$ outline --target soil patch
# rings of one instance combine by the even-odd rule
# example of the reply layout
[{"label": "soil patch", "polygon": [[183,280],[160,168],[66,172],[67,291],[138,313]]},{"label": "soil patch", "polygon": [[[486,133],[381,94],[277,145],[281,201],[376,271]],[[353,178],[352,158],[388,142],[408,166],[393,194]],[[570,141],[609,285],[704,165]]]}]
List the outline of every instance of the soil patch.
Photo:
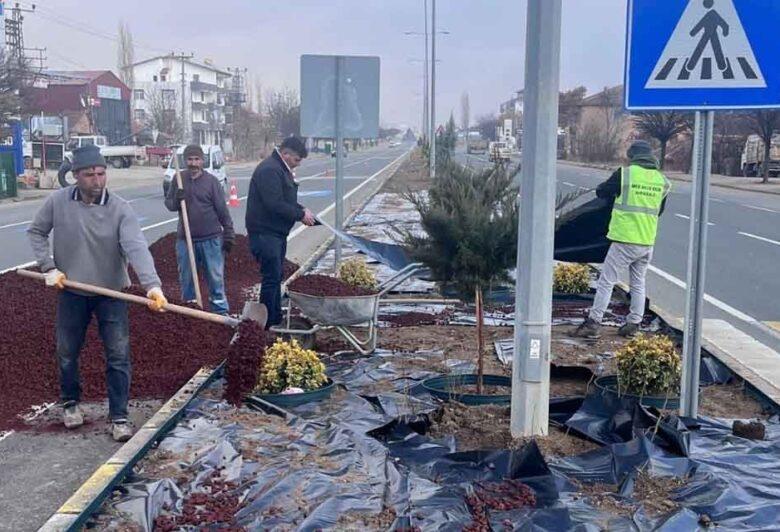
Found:
[{"label": "soil patch", "polygon": [[[432,423],[429,434],[434,437],[439,438],[449,435],[455,436],[459,451],[465,451],[483,449],[517,449],[527,444],[532,438],[512,438],[509,429],[510,407],[496,405],[468,406],[451,401],[444,404],[438,412],[432,415]],[[533,438],[545,457],[567,456],[580,454],[598,448],[597,444],[577,437],[550,425],[548,436]]]},{"label": "soil patch", "polygon": [[360,287],[350,285],[334,277],[318,274],[311,274],[299,277],[292,281],[289,286],[290,290],[314,296],[331,296],[335,297],[342,296],[363,296],[372,295],[377,292]]},{"label": "soil patch", "polygon": [[380,513],[373,514],[362,512],[358,513],[354,512],[347,513],[341,516],[336,524],[336,530],[355,532],[363,532],[369,530],[390,530],[396,518],[396,513],[394,509],[390,508],[384,508]]},{"label": "soil patch", "polygon": [[482,391],[478,393],[477,385],[457,385],[457,384],[450,387],[450,391],[456,394],[478,394],[495,396],[496,395],[511,395],[511,388],[506,386],[484,385]]},{"label": "soil patch", "polygon": [[673,492],[686,484],[686,478],[653,476],[641,469],[636,476],[632,497],[633,501],[627,501],[616,496],[618,486],[609,484],[596,483],[592,484],[579,484],[580,489],[577,495],[584,498],[593,506],[609,514],[625,516],[630,516],[642,505],[651,516],[656,516],[672,512],[679,508],[679,504],[672,500]]},{"label": "soil patch", "polygon": [[386,182],[380,192],[404,193],[410,191],[414,192],[426,190],[430,188],[431,181],[428,175],[428,164],[426,159],[422,155],[419,148],[412,153],[408,159],[401,164],[391,179]]},{"label": "soil patch", "polygon": [[765,419],[771,416],[771,412],[767,411],[762,404],[748,394],[745,389],[744,382],[707,386],[701,388],[699,407],[699,414],[713,417],[749,419],[754,418]]}]

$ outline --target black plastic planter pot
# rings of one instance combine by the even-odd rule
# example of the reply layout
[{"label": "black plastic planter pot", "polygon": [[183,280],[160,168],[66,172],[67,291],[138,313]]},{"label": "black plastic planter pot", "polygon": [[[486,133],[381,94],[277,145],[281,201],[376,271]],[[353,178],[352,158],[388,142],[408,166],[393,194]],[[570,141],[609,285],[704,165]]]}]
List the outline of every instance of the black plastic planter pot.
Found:
[{"label": "black plastic planter pot", "polygon": [[[283,408],[293,407],[324,399],[330,396],[335,387],[335,383],[329,379],[325,385],[318,389],[301,393],[283,394],[252,394],[255,396],[274,405]],[[249,396],[250,401],[252,396]]]},{"label": "black plastic planter pot", "polygon": [[498,405],[511,404],[511,378],[497,375],[483,375],[483,385],[506,387],[508,393],[499,395],[485,395],[466,393],[459,393],[455,390],[458,386],[469,385],[477,385],[478,375],[474,374],[456,374],[429,378],[422,381],[423,388],[432,395],[444,401],[453,400],[469,405],[500,404]]},{"label": "black plastic planter pot", "polygon": [[643,406],[650,407],[655,407],[661,409],[678,409],[680,405],[680,399],[679,395],[668,396],[640,396],[623,392],[618,393],[618,379],[617,375],[610,375],[597,378],[594,382],[595,387],[603,393],[615,396],[638,400]]}]

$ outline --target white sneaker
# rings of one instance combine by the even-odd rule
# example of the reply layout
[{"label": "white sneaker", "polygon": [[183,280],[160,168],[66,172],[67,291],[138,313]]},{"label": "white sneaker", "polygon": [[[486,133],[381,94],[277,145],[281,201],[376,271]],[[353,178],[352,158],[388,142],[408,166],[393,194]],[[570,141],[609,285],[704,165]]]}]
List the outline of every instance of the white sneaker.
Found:
[{"label": "white sneaker", "polygon": [[112,424],[112,436],[115,441],[120,442],[126,442],[132,437],[133,433],[132,427],[125,421],[113,421]]},{"label": "white sneaker", "polygon": [[65,427],[69,429],[73,429],[82,426],[84,423],[84,419],[83,414],[78,404],[74,404],[63,409],[63,420]]}]

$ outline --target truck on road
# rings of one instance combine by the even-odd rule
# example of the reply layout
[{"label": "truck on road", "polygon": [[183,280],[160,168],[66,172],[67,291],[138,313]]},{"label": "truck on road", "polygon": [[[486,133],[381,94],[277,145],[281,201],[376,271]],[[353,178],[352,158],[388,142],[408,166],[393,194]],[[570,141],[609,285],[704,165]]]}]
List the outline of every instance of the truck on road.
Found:
[{"label": "truck on road", "polygon": [[468,154],[483,154],[487,152],[488,148],[488,141],[485,139],[483,139],[479,132],[469,132],[466,141],[466,150]]},{"label": "truck on road", "polygon": [[490,142],[488,149],[489,153],[489,161],[495,163],[501,163],[510,161],[512,149],[507,142],[501,141]]},{"label": "truck on road", "polygon": [[[765,148],[763,140],[757,135],[750,135],[747,139],[741,157],[741,167],[743,176],[748,177],[754,177],[763,175],[763,168],[765,152]],[[780,134],[775,134],[772,138],[769,155],[769,170],[770,176],[776,176],[780,175]]]},{"label": "truck on road", "polygon": [[106,137],[101,135],[93,135],[89,136],[75,136],[71,137],[67,144],[68,151],[64,154],[68,160],[72,160],[72,150],[89,145],[95,145],[99,147],[101,155],[106,159],[106,162],[114,168],[126,168],[135,163],[140,163],[146,159],[146,151],[144,147],[131,145],[110,146],[107,141]]}]

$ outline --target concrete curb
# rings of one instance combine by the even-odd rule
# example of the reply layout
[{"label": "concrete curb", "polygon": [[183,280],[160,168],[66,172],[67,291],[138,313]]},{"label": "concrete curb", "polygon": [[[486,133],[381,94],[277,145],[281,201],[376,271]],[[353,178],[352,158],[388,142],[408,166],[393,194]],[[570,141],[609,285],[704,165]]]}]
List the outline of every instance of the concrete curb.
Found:
[{"label": "concrete curb", "polygon": [[[721,183],[716,183],[711,180],[710,184],[717,187],[772,195],[780,195],[780,191],[766,190],[759,190],[752,188],[735,184]],[[611,170],[619,166],[619,162],[611,165],[592,163],[588,163],[577,161],[559,160],[558,163],[570,166],[607,170]],[[673,173],[665,174],[670,180],[678,182],[691,183],[691,180],[682,178]]]},{"label": "concrete curb", "polygon": [[44,524],[38,531],[45,532],[77,531],[109,494],[114,487],[123,480],[135,464],[176,422],[182,415],[184,410],[201,390],[212,381],[222,368],[221,364],[215,368],[202,368],[183,386],[136,432],[132,438],[115,452],[113,456],[97,469],[92,475]]}]

